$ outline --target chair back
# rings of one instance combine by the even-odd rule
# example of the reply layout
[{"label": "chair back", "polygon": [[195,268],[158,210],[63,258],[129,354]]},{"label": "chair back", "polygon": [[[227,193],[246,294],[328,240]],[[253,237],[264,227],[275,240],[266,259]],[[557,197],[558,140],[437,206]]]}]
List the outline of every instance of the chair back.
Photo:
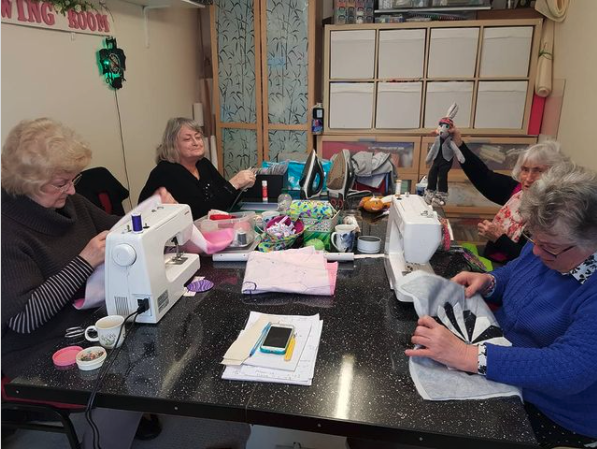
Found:
[{"label": "chair back", "polygon": [[123,216],[125,213],[122,205],[122,201],[129,197],[129,191],[104,167],[97,167],[82,171],[82,177],[75,187],[77,193],[83,196],[109,214]]}]

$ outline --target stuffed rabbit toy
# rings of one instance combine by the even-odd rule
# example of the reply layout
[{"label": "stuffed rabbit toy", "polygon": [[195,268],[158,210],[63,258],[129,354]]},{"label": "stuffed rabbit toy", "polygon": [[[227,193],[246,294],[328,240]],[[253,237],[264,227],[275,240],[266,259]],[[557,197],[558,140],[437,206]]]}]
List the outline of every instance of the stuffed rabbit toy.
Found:
[{"label": "stuffed rabbit toy", "polygon": [[458,110],[458,106],[455,102],[450,107],[445,117],[439,121],[439,125],[436,131],[437,136],[427,156],[426,161],[428,163],[432,162],[428,175],[428,185],[424,195],[425,201],[429,204],[435,202],[441,205],[445,205],[448,195],[448,173],[452,166],[452,160],[455,154],[460,163],[464,163],[465,159],[462,153],[456,144],[452,141],[452,137],[449,131],[454,125],[453,120]]}]

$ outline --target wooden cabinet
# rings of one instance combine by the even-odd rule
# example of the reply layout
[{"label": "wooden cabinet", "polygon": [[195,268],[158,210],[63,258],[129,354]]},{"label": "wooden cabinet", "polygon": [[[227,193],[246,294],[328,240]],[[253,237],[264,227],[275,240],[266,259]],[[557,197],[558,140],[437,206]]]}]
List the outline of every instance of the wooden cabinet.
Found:
[{"label": "wooden cabinet", "polygon": [[324,84],[325,134],[429,134],[454,101],[460,105],[455,121],[465,134],[525,135],[528,130],[542,19],[517,19],[511,20],[407,23],[398,24],[328,25],[325,30]]},{"label": "wooden cabinet", "polygon": [[315,0],[218,0],[211,7],[212,59],[214,67],[214,102],[216,113],[216,130],[219,166],[227,178],[240,170],[256,166],[264,160],[276,160],[281,151],[298,151],[307,152],[312,146],[310,121],[311,109],[319,96],[320,78],[317,74],[320,42],[320,26],[322,11],[322,2]]}]

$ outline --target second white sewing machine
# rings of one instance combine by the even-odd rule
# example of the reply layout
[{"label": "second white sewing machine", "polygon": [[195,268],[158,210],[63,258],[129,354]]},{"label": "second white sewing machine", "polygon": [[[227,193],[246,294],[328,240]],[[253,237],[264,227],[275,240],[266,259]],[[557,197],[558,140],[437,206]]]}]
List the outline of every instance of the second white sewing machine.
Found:
[{"label": "second white sewing machine", "polygon": [[426,204],[422,197],[415,195],[403,195],[400,199],[393,196],[388,221],[386,235],[384,264],[391,288],[396,292],[396,284],[399,278],[412,271],[421,269],[433,273],[429,261],[441,243],[441,224],[433,208]]},{"label": "second white sewing machine", "polygon": [[[149,309],[137,317],[136,322],[156,324],[180,298],[184,291],[184,285],[196,272],[200,267],[199,256],[195,254],[181,253],[178,247],[189,240],[194,224],[189,206],[180,204],[163,204],[146,211],[137,220],[133,229],[133,223],[126,222],[112,229],[107,237],[106,244],[105,264],[106,268],[105,279],[106,304],[108,314],[118,314],[126,317],[137,309],[140,301],[146,298],[149,300]],[[176,247],[176,253],[165,253],[164,248],[172,242]]]}]

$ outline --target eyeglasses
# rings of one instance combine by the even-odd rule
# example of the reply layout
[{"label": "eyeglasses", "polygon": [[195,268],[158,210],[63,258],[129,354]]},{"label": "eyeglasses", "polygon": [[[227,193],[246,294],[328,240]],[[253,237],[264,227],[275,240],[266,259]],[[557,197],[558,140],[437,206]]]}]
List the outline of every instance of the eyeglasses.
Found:
[{"label": "eyeglasses", "polygon": [[552,260],[556,260],[560,256],[570,250],[576,247],[576,245],[572,245],[556,253],[554,253],[544,248],[543,244],[536,242],[528,231],[524,231],[523,236],[536,247],[552,258]]},{"label": "eyeglasses", "polygon": [[82,176],[81,172],[79,174],[75,176],[72,180],[67,182],[63,185],[61,186],[57,186],[53,184],[47,184],[50,186],[54,188],[61,193],[65,193],[72,187],[70,186],[75,186],[80,180]]}]

